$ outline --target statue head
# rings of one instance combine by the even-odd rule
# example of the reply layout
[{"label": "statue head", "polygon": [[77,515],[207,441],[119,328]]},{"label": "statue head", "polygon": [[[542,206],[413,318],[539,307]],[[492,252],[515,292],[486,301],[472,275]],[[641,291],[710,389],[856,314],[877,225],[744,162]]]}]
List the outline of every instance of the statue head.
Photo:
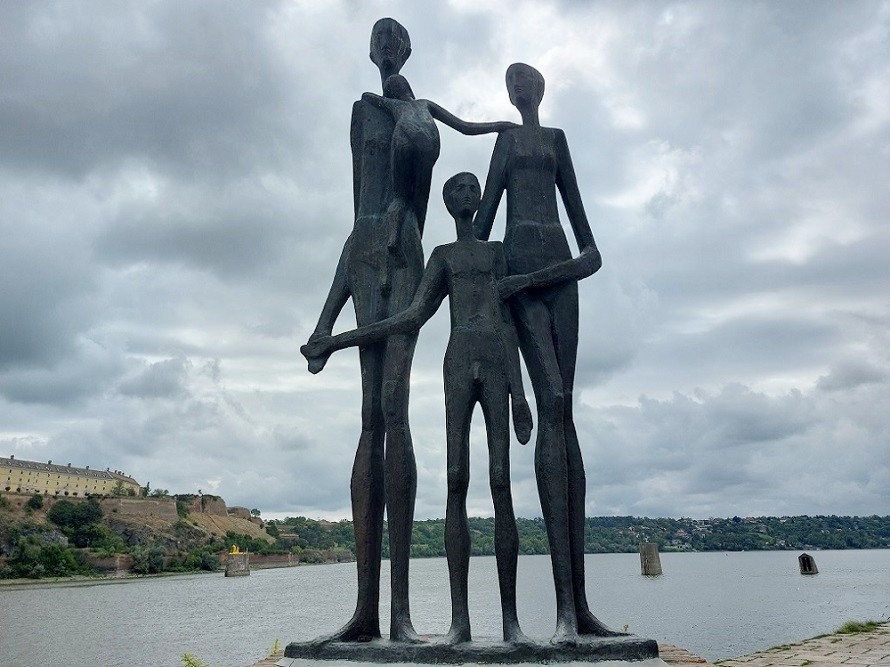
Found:
[{"label": "statue head", "polygon": [[537,108],[540,104],[543,97],[545,84],[543,75],[532,66],[522,63],[514,63],[509,66],[506,72],[506,83],[511,103],[518,108]]},{"label": "statue head", "polygon": [[381,71],[387,75],[398,73],[411,54],[410,39],[406,28],[392,18],[384,18],[377,21],[372,28],[370,43],[370,58]]},{"label": "statue head", "polygon": [[447,209],[452,216],[456,218],[466,215],[473,215],[478,209],[481,199],[481,188],[478,180],[475,175],[469,172],[461,172],[448,179],[443,186],[443,198]]},{"label": "statue head", "polygon": [[388,98],[409,101],[415,99],[414,93],[405,77],[399,74],[390,75],[384,82],[383,87],[384,96]]}]

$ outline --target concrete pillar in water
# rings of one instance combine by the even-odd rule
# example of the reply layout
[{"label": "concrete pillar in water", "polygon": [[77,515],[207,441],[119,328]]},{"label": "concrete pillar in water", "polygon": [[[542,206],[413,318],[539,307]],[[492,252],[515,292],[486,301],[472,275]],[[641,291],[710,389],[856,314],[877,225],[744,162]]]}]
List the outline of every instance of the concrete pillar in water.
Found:
[{"label": "concrete pillar in water", "polygon": [[805,575],[818,574],[818,570],[814,558],[807,553],[803,553],[798,557],[800,573]]},{"label": "concrete pillar in water", "polygon": [[249,558],[249,552],[232,552],[227,555],[225,571],[225,576],[246,576],[250,575]]},{"label": "concrete pillar in water", "polygon": [[657,576],[662,574],[662,568],[657,543],[641,543],[640,550],[641,574],[649,576]]}]

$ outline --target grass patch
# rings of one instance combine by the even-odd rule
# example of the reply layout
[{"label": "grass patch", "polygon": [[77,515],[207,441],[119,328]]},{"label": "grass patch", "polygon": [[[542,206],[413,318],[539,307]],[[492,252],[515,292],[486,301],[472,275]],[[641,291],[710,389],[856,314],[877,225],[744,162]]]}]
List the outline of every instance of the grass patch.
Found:
[{"label": "grass patch", "polygon": [[836,630],[836,634],[852,634],[857,633],[870,632],[878,628],[882,623],[875,621],[865,621],[861,622],[857,621],[849,621]]},{"label": "grass patch", "polygon": [[781,645],[773,646],[767,650],[777,652],[790,650],[795,644],[782,644]]}]

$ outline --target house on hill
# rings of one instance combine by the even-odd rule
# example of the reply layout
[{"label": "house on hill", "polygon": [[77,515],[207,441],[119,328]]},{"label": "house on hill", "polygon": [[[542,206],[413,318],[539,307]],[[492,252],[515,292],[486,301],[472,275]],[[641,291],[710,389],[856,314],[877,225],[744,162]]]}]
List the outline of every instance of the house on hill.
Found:
[{"label": "house on hill", "polygon": [[91,494],[98,495],[140,495],[142,486],[132,478],[120,471],[102,470],[93,470],[88,466],[84,468],[74,467],[69,463],[65,466],[53,464],[51,460],[46,463],[23,460],[12,457],[0,457],[0,489],[10,493],[34,494],[81,497]]}]

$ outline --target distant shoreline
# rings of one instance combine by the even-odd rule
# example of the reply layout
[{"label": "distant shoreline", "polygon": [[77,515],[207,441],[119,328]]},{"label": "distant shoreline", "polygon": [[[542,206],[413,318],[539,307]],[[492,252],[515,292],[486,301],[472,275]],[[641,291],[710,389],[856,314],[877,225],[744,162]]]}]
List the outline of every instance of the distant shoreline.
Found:
[{"label": "distant shoreline", "polygon": [[[0,579],[0,591],[7,589],[21,589],[35,586],[50,585],[83,586],[125,583],[162,578],[195,575],[223,575],[225,569],[221,568],[213,571],[203,570],[164,572],[151,574],[81,575],[74,575],[70,577],[49,577],[37,579]],[[266,565],[259,567],[252,567],[251,571],[260,571],[268,569],[283,569],[319,565],[348,564],[355,561],[336,562],[336,561],[318,563],[301,563],[293,565]],[[815,552],[840,551],[885,551],[890,547],[872,547],[859,549],[810,549]],[[724,553],[751,553],[786,552],[794,551],[793,549],[751,550],[725,551]],[[721,553],[720,551],[666,551],[661,554],[688,554]],[[610,552],[608,553],[588,553],[584,555],[629,555],[631,552]],[[426,560],[430,558],[445,558],[438,556],[414,556],[411,560]],[[472,558],[488,558],[493,556],[485,554],[472,556]],[[523,556],[547,556],[547,554],[523,554]]]}]

